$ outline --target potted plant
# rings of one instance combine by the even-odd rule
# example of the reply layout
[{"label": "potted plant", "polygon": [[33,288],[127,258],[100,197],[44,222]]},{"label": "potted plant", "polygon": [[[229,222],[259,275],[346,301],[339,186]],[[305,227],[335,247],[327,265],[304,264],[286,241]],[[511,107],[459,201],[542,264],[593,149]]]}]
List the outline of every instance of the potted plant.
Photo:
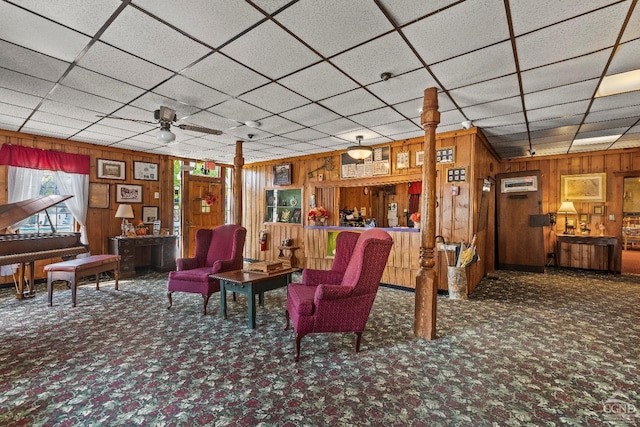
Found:
[{"label": "potted plant", "polygon": [[326,222],[329,216],[329,212],[325,208],[321,207],[315,207],[309,211],[308,216],[308,220],[311,225],[325,225]]}]

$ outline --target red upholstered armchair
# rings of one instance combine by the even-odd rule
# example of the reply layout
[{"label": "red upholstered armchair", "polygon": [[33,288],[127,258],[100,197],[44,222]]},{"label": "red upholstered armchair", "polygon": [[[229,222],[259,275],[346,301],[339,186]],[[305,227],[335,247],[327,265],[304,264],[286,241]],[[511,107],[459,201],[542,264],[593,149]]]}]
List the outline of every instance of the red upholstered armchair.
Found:
[{"label": "red upholstered armchair", "polygon": [[310,333],[335,332],[356,332],[356,352],[359,352],[361,336],[367,322],[393,242],[391,236],[383,230],[372,228],[361,234],[358,238],[341,281],[336,284],[314,284],[292,283],[288,285],[288,293],[286,307],[286,330],[291,319],[295,333],[295,361],[299,360],[301,338]]},{"label": "red upholstered armchair", "polygon": [[176,291],[180,292],[199,293],[204,297],[203,314],[206,315],[206,310],[209,298],[213,293],[221,291],[219,280],[209,278],[210,274],[219,272],[242,269],[243,263],[243,249],[247,230],[243,226],[229,224],[216,227],[212,229],[201,229],[196,232],[195,240],[196,246],[194,258],[177,258],[177,270],[169,273],[167,293],[169,301],[168,310],[172,305],[172,293]]},{"label": "red upholstered armchair", "polygon": [[331,270],[304,269],[302,275],[302,283],[306,285],[333,284],[340,284],[352,255],[357,241],[361,233],[344,231],[339,233],[336,239],[336,249]]}]

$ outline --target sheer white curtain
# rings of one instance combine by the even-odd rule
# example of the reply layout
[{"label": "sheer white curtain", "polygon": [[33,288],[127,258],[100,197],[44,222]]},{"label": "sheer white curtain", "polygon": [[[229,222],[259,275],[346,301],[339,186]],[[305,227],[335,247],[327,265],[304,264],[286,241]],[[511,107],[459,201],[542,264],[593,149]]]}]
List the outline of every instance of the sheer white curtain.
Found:
[{"label": "sheer white curtain", "polygon": [[[33,198],[38,196],[41,188],[44,171],[20,167],[8,166],[8,203],[13,203]],[[6,276],[11,275],[17,270],[18,264],[0,266],[0,276]],[[28,218],[17,224],[18,227],[27,221]]]},{"label": "sheer white curtain", "polygon": [[81,241],[84,244],[88,244],[86,225],[86,218],[88,210],[89,175],[68,173],[61,171],[53,171],[53,177],[58,189],[59,194],[64,195],[75,195],[64,202],[71,212],[76,222],[80,225]]}]

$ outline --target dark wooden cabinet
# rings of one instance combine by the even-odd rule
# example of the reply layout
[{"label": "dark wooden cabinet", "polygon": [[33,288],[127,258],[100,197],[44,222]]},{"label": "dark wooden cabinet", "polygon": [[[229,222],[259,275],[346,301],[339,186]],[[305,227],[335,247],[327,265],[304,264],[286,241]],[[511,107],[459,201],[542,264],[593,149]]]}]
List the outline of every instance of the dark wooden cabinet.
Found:
[{"label": "dark wooden cabinet", "polygon": [[156,271],[164,272],[171,271],[176,269],[176,236],[142,236],[138,237],[120,237],[110,238],[110,253],[121,256],[120,267],[120,278],[135,277],[137,268],[139,270],[152,268]]}]

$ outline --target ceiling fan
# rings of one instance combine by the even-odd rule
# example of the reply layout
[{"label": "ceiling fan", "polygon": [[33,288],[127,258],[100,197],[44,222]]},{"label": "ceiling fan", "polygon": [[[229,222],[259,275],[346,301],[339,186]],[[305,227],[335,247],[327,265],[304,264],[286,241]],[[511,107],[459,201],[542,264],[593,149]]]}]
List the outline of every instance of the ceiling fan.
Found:
[{"label": "ceiling fan", "polygon": [[176,111],[168,107],[162,106],[159,109],[154,111],[154,116],[155,122],[143,120],[132,119],[111,115],[100,115],[97,117],[125,120],[141,123],[155,124],[160,123],[160,129],[156,137],[159,142],[170,143],[174,141],[176,137],[174,133],[170,130],[172,123],[179,128],[183,130],[192,131],[216,135],[219,135],[223,133],[222,131],[194,125],[184,124],[176,124],[177,116]]}]

